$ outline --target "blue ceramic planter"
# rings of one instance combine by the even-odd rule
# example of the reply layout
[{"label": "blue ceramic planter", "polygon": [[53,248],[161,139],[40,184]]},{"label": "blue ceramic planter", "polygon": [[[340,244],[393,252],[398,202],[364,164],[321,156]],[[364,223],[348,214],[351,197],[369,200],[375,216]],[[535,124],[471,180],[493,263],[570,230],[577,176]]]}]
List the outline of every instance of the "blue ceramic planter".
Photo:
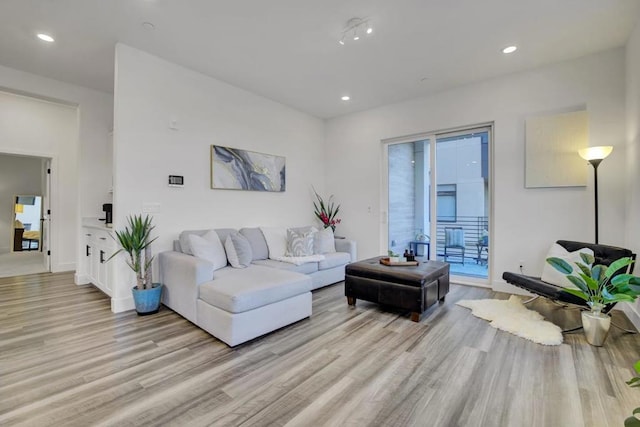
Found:
[{"label": "blue ceramic planter", "polygon": [[143,290],[138,290],[137,287],[132,288],[133,297],[136,310],[139,315],[145,315],[157,313],[160,305],[162,292],[162,284],[158,283],[153,283],[152,288]]}]

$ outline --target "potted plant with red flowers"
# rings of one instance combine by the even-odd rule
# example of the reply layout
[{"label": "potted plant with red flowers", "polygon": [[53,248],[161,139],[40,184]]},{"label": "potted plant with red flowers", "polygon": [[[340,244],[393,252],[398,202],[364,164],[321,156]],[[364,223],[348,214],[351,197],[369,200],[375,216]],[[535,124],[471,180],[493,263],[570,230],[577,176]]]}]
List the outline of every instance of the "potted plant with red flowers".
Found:
[{"label": "potted plant with red flowers", "polygon": [[324,200],[314,189],[314,193],[317,199],[317,200],[313,202],[314,206],[314,213],[317,218],[323,223],[323,227],[326,228],[331,227],[333,231],[335,231],[336,225],[341,223],[341,219],[337,218],[337,215],[340,209],[340,205],[336,205],[333,199],[333,194],[329,197],[326,204]]}]

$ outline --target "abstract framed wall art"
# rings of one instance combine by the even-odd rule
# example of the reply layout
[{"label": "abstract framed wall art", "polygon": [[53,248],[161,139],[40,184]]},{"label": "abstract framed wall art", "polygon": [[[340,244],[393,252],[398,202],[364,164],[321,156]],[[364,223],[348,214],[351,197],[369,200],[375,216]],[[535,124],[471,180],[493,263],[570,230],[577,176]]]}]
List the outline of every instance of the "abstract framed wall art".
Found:
[{"label": "abstract framed wall art", "polygon": [[218,189],[280,192],[284,192],[286,188],[285,157],[249,151],[241,149],[212,145],[211,150],[211,189]]}]

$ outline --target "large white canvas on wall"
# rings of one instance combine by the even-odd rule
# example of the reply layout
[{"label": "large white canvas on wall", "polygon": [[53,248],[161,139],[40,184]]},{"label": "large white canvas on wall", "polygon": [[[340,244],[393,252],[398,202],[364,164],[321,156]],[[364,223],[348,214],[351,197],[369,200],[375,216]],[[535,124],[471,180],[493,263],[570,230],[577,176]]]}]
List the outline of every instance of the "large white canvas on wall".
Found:
[{"label": "large white canvas on wall", "polygon": [[525,130],[526,149],[525,154],[525,188],[554,187],[586,186],[588,169],[585,162],[578,154],[578,150],[588,146],[588,116],[586,110],[551,115],[537,116],[526,119]]}]

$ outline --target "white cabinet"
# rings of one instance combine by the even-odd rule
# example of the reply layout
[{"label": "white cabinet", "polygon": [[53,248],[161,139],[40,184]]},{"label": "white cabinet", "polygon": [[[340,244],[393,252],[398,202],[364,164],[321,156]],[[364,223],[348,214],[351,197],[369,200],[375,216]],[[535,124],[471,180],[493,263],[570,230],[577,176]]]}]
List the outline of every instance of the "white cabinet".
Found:
[{"label": "white cabinet", "polygon": [[111,236],[111,231],[104,228],[86,226],[82,228],[84,246],[81,269],[88,281],[92,283],[108,295],[112,296],[113,287],[111,281],[111,275],[112,264],[106,260],[116,251],[115,241]]}]

